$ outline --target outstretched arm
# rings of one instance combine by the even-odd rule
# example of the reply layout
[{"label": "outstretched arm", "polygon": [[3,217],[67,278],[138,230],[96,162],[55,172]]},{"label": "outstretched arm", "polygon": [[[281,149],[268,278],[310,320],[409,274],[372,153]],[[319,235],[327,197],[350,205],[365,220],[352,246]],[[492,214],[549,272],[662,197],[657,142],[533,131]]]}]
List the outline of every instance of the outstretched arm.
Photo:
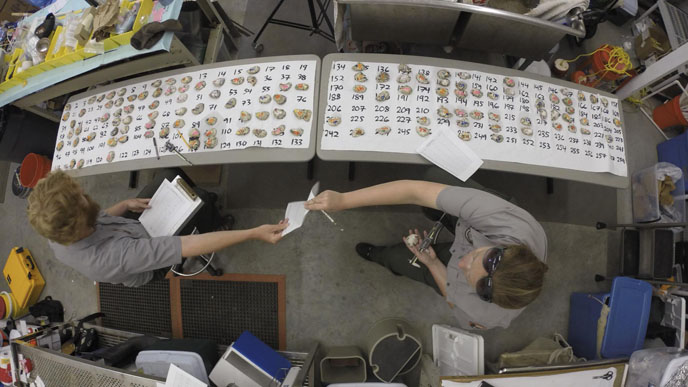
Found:
[{"label": "outstretched arm", "polygon": [[183,257],[191,257],[209,253],[223,249],[230,246],[254,239],[273,244],[277,243],[282,237],[282,231],[289,225],[286,219],[275,225],[268,224],[245,230],[236,230],[212,232],[200,234],[181,236],[182,254]]},{"label": "outstretched arm", "polygon": [[310,210],[321,210],[336,211],[367,206],[413,204],[437,209],[436,199],[439,194],[447,185],[432,182],[412,180],[398,180],[344,193],[332,191],[324,191],[306,203],[305,207]]}]

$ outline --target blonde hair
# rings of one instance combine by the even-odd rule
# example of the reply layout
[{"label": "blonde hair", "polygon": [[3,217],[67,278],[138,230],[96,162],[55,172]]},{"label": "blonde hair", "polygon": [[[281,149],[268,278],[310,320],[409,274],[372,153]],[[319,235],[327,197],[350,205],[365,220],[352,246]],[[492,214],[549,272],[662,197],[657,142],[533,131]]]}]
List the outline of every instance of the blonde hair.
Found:
[{"label": "blonde hair", "polygon": [[[83,190],[75,180],[62,171],[57,171],[48,174],[38,182],[28,198],[27,212],[29,221],[33,228],[41,235],[51,240],[64,245],[69,245],[81,239],[85,230],[94,226],[100,207],[89,197],[83,194]],[[85,197],[88,203],[83,202]]]},{"label": "blonde hair", "polygon": [[547,265],[538,259],[526,245],[512,245],[506,247],[503,257],[493,275],[492,301],[496,304],[507,309],[519,309],[525,307],[537,298],[541,291],[544,281],[544,275],[548,269]]}]

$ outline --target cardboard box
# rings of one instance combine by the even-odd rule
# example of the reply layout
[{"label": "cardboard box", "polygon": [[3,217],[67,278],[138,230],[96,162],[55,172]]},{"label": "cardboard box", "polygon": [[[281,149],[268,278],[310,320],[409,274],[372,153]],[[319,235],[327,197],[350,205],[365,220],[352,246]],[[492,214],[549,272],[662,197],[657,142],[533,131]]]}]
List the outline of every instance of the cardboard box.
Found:
[{"label": "cardboard box", "polygon": [[655,25],[649,28],[646,32],[635,37],[635,50],[637,57],[641,60],[645,60],[653,55],[660,56],[672,50],[667,35],[663,29]]}]

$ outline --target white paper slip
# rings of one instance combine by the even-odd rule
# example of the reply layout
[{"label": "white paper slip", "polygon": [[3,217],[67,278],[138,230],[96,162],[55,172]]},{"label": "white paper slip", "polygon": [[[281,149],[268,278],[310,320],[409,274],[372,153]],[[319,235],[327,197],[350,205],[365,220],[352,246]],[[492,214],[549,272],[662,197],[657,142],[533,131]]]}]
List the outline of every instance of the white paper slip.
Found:
[{"label": "white paper slip", "polygon": [[200,208],[204,202],[184,183],[180,183],[181,177],[177,176],[172,183],[165,179],[153,196],[149,203],[150,208],[145,210],[138,219],[151,237],[168,236],[177,234]]},{"label": "white paper slip", "polygon": [[478,157],[476,153],[454,134],[451,130],[440,129],[438,132],[428,139],[417,148],[417,152],[436,165],[463,181],[465,181],[473,175],[482,164],[483,160]]},{"label": "white paper slip", "polygon": [[[304,220],[309,211],[304,207],[305,201],[289,202],[287,208],[285,212],[285,218],[289,220],[289,225],[282,233],[283,236],[299,228],[303,225]],[[307,200],[311,200],[313,198],[318,194],[319,188],[319,182],[316,182],[312,188],[309,195]]]},{"label": "white paper slip", "polygon": [[207,387],[207,385],[190,374],[173,364],[170,364],[170,366],[166,380],[165,386],[170,387]]}]

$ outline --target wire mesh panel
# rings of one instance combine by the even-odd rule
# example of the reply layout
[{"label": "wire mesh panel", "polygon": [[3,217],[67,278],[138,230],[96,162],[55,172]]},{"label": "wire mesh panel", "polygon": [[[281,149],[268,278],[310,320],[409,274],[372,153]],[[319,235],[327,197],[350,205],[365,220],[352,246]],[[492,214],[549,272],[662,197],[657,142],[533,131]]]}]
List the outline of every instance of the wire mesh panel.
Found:
[{"label": "wire mesh panel", "polygon": [[181,303],[183,336],[187,338],[203,338],[215,340],[219,344],[229,345],[246,329],[265,343],[275,349],[279,349],[279,287],[277,282],[256,282],[205,280],[181,280]]},{"label": "wire mesh panel", "polygon": [[106,314],[103,324],[105,327],[164,337],[172,337],[172,330],[170,316],[170,298],[169,281],[165,280],[151,282],[143,286],[135,288],[103,283],[99,283],[100,311]]}]

